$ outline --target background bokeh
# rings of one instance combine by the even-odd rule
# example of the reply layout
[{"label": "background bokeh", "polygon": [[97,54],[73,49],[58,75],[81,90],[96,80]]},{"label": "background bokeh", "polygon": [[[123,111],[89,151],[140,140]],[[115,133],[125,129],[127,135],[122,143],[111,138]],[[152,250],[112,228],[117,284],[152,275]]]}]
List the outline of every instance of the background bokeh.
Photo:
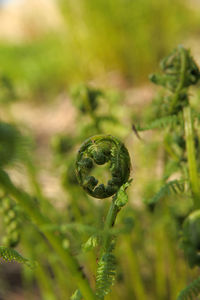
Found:
[{"label": "background bokeh", "polygon": [[[131,129],[131,122],[137,123],[142,117],[151,113],[148,109],[156,90],[148,80],[149,74],[157,70],[161,59],[180,43],[190,49],[196,60],[200,64],[200,2],[196,0],[43,0],[0,0],[0,119],[19,125],[27,137],[33,156],[34,164],[28,166],[30,177],[36,174],[42,190],[62,216],[63,222],[73,221],[73,213],[74,205],[80,205],[85,214],[78,213],[79,222],[91,222],[95,216],[94,211],[90,217],[89,207],[91,199],[84,205],[79,203],[77,199],[85,196],[80,192],[65,186],[65,191],[61,188],[59,180],[64,168],[52,150],[52,145],[56,144],[54,137],[60,133],[72,137],[80,136],[81,128],[89,122],[89,117],[79,117],[74,89],[82,84],[87,84],[105,91],[106,98],[101,100],[100,111],[120,120],[122,127],[108,122],[103,129],[106,133],[116,134],[125,141],[130,152],[133,166],[132,173],[134,180],[130,194],[130,207],[122,215],[120,220],[125,222],[126,213],[135,219],[132,233],[120,236],[116,250],[116,254],[119,265],[117,283],[111,295],[105,299],[173,300],[179,291],[197,274],[198,270],[190,270],[177,243],[176,225],[171,219],[169,211],[173,210],[172,199],[166,207],[160,207],[153,217],[142,201],[156,192],[163,168],[162,151],[159,147],[162,133],[144,133],[142,137],[144,142],[139,141]],[[47,264],[42,246],[37,245],[38,238],[33,227],[24,228],[20,251],[27,257],[40,258],[45,266],[46,274],[41,269],[35,272],[11,263],[0,265],[0,299],[5,300],[39,299],[50,300],[69,299],[71,288],[76,288],[76,283],[68,284],[71,279],[63,278],[58,268],[52,271],[48,264],[57,259],[51,256]],[[30,183],[24,166],[16,166],[11,171],[13,177],[16,182],[32,192]],[[92,254],[80,259],[88,266],[88,273],[94,269],[95,259]],[[107,205],[103,206],[94,200],[95,205],[100,211],[97,219],[101,220]],[[58,293],[52,294],[51,287],[56,276],[59,277]],[[91,131],[89,126],[82,134],[82,142]],[[81,141],[75,140],[74,153]],[[72,208],[67,205],[72,200]],[[72,159],[69,155],[67,165]],[[4,230],[2,226],[1,231],[2,237]],[[74,249],[80,246],[75,244]],[[49,281],[44,280],[49,276]]]},{"label": "background bokeh", "polygon": [[91,80],[95,80],[105,85],[124,86],[134,86],[135,84],[147,82],[149,72],[156,68],[160,59],[171,49],[179,44],[190,44],[190,48],[196,52],[197,42],[199,34],[199,6],[198,1],[187,0],[181,1],[174,1],[166,0],[160,1],[154,0],[134,1],[126,0],[106,1],[102,0],[70,1],[55,1],[50,0],[34,1],[15,0],[2,2],[0,16],[0,34],[1,42],[0,57],[1,71],[11,77],[13,84],[17,85],[22,97],[42,95],[50,98],[61,92],[74,83]]}]

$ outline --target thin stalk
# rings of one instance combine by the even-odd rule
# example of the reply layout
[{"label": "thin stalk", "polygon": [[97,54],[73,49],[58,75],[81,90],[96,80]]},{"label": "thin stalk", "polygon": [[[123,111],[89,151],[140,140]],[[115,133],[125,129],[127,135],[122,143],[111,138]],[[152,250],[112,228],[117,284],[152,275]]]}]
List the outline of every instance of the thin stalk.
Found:
[{"label": "thin stalk", "polygon": [[[100,261],[102,261],[105,254],[113,251],[111,249],[113,239],[113,235],[110,233],[110,229],[114,226],[117,215],[120,210],[119,206],[116,205],[117,200],[117,196],[114,196],[111,204],[105,221],[104,230],[103,240],[102,244],[102,248],[100,254]],[[104,300],[104,295],[98,295],[98,287],[97,290],[97,299],[102,300]]]},{"label": "thin stalk", "polygon": [[127,274],[126,275],[126,279],[129,284],[130,288],[130,293],[134,294],[136,298],[136,299],[143,300],[147,300],[148,296],[146,295],[145,286],[142,278],[140,265],[139,264],[137,252],[133,251],[133,247],[132,242],[130,234],[129,236],[127,236],[123,246],[124,255],[126,258],[126,262],[125,269]]},{"label": "thin stalk", "polygon": [[[76,259],[72,256],[70,254],[67,250],[62,247],[62,241],[60,237],[56,235],[52,232],[45,231],[44,234],[54,249],[61,259],[64,266],[69,269],[72,274],[75,278],[78,286],[82,294],[86,300],[96,300],[96,297],[89,284],[87,280],[85,279],[80,267]],[[51,223],[47,216],[42,215],[33,199],[29,195],[19,188],[14,185],[6,173],[2,170],[0,170],[0,187],[9,193],[23,208],[26,213],[30,216],[33,221],[38,227],[39,229],[43,226]]]},{"label": "thin stalk", "polygon": [[38,182],[37,175],[37,171],[32,162],[30,158],[27,158],[26,165],[26,166],[28,173],[29,178],[32,188],[34,192],[39,198],[43,198],[43,196],[41,188]]},{"label": "thin stalk", "polygon": [[120,211],[119,207],[115,204],[116,198],[114,197],[110,206],[105,222],[104,229],[105,233],[104,236],[102,249],[102,253],[106,252],[109,248],[110,247],[110,243],[112,239],[112,237],[110,233],[110,229],[114,226],[118,212]]},{"label": "thin stalk", "polygon": [[197,167],[195,151],[194,138],[193,125],[190,106],[186,106],[183,111],[184,121],[185,134],[187,153],[187,157],[189,172],[190,182],[193,195],[194,199],[194,205],[195,209],[200,208],[200,190],[198,174]]},{"label": "thin stalk", "polygon": [[47,300],[57,300],[59,299],[54,290],[55,285],[53,283],[53,279],[50,278],[50,274],[49,273],[45,268],[45,267],[39,264],[38,264],[37,268],[35,272],[36,278],[37,276],[37,281],[39,285],[41,294],[42,294],[42,299]]}]

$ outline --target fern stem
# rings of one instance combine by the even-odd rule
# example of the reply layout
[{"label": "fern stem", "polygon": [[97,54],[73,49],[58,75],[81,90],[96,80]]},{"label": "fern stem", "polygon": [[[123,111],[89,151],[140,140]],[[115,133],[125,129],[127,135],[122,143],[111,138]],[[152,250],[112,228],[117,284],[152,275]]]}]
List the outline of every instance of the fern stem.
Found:
[{"label": "fern stem", "polygon": [[[96,281],[96,295],[98,300],[104,300],[105,295],[107,294],[110,288],[110,287],[113,283],[115,276],[115,265],[114,261],[115,259],[113,253],[112,255],[113,247],[113,235],[110,234],[110,229],[114,226],[117,215],[120,210],[120,208],[117,204],[117,195],[114,196],[107,215],[104,226],[104,234],[103,238],[102,247],[99,260],[100,264],[98,265]],[[103,269],[101,262],[104,261],[104,265]],[[108,260],[105,261],[106,256]],[[100,276],[98,275],[101,274]]]},{"label": "fern stem", "polygon": [[194,198],[194,203],[195,209],[199,208],[200,206],[200,194],[199,181],[195,154],[194,137],[193,126],[190,106],[186,106],[183,111],[184,119],[185,135],[187,152],[187,156],[189,172],[190,182],[192,191]]},{"label": "fern stem", "polygon": [[[44,234],[56,252],[62,260],[63,265],[70,270],[72,274],[75,278],[78,286],[83,296],[88,300],[95,300],[96,298],[88,282],[84,277],[83,273],[81,272],[80,267],[76,259],[72,256],[70,254],[67,250],[62,247],[62,242],[59,236],[57,236],[52,232],[45,231]],[[46,225],[51,223],[49,219],[46,216],[42,215],[33,199],[29,195],[19,188],[14,185],[7,174],[2,170],[0,170],[0,186],[11,195],[15,198],[15,199],[23,208],[26,213],[30,216],[33,221],[39,228]]]},{"label": "fern stem", "polygon": [[116,202],[116,198],[114,197],[110,206],[105,222],[104,229],[105,231],[104,238],[103,242],[102,253],[107,251],[109,249],[111,240],[112,240],[112,237],[109,232],[109,229],[113,227],[115,223],[117,215],[120,209],[119,208],[115,203]]}]

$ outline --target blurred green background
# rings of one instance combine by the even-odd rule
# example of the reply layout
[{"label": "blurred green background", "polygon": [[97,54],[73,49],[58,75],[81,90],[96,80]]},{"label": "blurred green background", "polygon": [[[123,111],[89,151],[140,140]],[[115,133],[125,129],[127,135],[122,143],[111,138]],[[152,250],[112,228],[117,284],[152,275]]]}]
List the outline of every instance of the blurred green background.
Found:
[{"label": "blurred green background", "polygon": [[[157,67],[159,60],[170,50],[179,44],[188,44],[188,39],[197,41],[199,37],[200,9],[198,1],[186,0],[133,0],[85,0],[29,1],[29,5],[23,5],[24,1],[16,0],[9,4],[9,9],[3,4],[0,13],[0,35],[1,39],[0,46],[0,72],[9,77],[17,87],[21,97],[29,97],[33,98],[44,97],[51,98],[68,87],[72,84],[93,80],[107,86],[117,86],[128,87],[147,82],[148,74]],[[14,10],[24,11],[24,13],[13,13]],[[6,24],[6,12],[8,20]]]},{"label": "blurred green background", "polygon": [[[163,169],[162,133],[143,133],[144,144],[136,138],[131,130],[131,120],[135,123],[152,112],[147,108],[154,94],[154,90],[148,79],[149,74],[158,69],[160,60],[180,43],[189,47],[197,62],[200,62],[200,2],[196,0],[31,0],[0,1],[0,116],[2,120],[12,122],[21,126],[30,139],[36,168],[28,164],[29,176],[38,175],[40,184],[45,195],[56,208],[55,213],[51,211],[50,217],[63,223],[73,221],[73,208],[77,213],[78,206],[78,222],[85,224],[100,223],[108,206],[107,202],[100,204],[86,197],[76,186],[68,187],[64,193],[57,185],[64,168],[65,158],[61,162],[55,161],[50,149],[51,139],[56,134],[70,134],[76,151],[80,143],[80,134],[83,126],[89,124],[82,136],[82,142],[90,131],[90,117],[81,115],[76,101],[71,98],[73,87],[82,83],[87,83],[105,90],[106,95],[98,107],[99,111],[119,120],[119,124],[106,123],[103,132],[115,134],[125,141],[130,153],[133,164],[132,175],[134,179],[130,195],[130,204],[120,216],[119,221],[125,225],[127,216],[134,220],[134,230],[120,237],[116,249],[116,255],[119,266],[116,285],[111,294],[105,299],[144,300],[174,300],[179,291],[198,274],[198,269],[190,270],[178,245],[179,225],[172,217],[179,210],[184,210],[184,202],[181,207],[174,205],[173,198],[165,199],[153,212],[143,204],[143,200],[152,197],[159,187]],[[25,256],[40,260],[43,267],[34,273],[26,268],[22,270],[12,264],[0,266],[0,299],[13,300],[22,299],[63,300],[68,298],[76,287],[76,283],[67,281],[55,263],[57,258],[50,252],[47,263],[46,250],[42,243],[36,246],[38,240],[42,240],[31,224],[26,220],[19,249]],[[79,259],[87,266],[89,277],[93,284],[96,259],[92,253],[85,256],[81,254]],[[20,168],[14,171],[16,182],[31,190],[26,172]],[[74,248],[87,238],[80,234]],[[59,297],[53,294],[52,288],[58,291]],[[55,269],[48,268],[51,262]],[[67,164],[73,159],[69,155]],[[59,280],[54,287],[55,278]],[[68,200],[72,208],[68,207]],[[4,230],[2,226],[1,236]]]}]

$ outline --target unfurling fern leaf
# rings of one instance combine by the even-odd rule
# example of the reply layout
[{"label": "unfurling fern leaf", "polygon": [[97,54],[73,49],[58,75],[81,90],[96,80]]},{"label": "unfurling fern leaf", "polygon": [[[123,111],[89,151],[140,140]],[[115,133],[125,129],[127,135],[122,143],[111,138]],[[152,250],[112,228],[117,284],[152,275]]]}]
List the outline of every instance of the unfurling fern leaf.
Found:
[{"label": "unfurling fern leaf", "polygon": [[114,284],[115,277],[116,271],[116,261],[115,257],[112,253],[108,252],[109,253],[104,253],[104,254],[101,258],[98,264],[97,274],[96,281],[96,293],[97,299],[104,299],[104,298],[110,291],[111,286]]},{"label": "unfurling fern leaf", "polygon": [[200,293],[200,277],[197,278],[197,279],[192,282],[184,289],[180,292],[177,298],[177,300],[195,300],[196,298]]},{"label": "unfurling fern leaf", "polygon": [[16,261],[14,262],[22,263],[30,267],[34,267],[34,263],[20,255],[17,251],[11,248],[6,247],[2,246],[0,246],[0,259],[1,257],[4,261],[9,262]]},{"label": "unfurling fern leaf", "polygon": [[156,204],[159,200],[168,195],[182,193],[184,192],[184,182],[182,181],[176,180],[175,180],[167,182],[164,186],[163,185],[160,189],[153,197],[149,199],[144,201],[145,203],[150,204]]},{"label": "unfurling fern leaf", "polygon": [[[84,142],[79,150],[77,157],[76,164],[76,172],[79,183],[88,194],[93,197],[103,199],[111,196],[115,194],[119,190],[121,186],[127,182],[130,174],[130,159],[128,151],[122,142],[117,139],[117,138],[110,135],[97,135],[88,139]],[[105,186],[103,183],[98,184],[99,182],[92,174],[93,168],[105,164],[109,162],[109,170],[111,174],[111,178]]]},{"label": "unfurling fern leaf", "polygon": [[143,126],[140,126],[140,125],[136,127],[137,131],[143,131],[155,129],[162,129],[168,127],[170,125],[172,127],[178,124],[181,120],[179,116],[174,114],[175,115],[171,115],[164,117],[156,119]]}]

